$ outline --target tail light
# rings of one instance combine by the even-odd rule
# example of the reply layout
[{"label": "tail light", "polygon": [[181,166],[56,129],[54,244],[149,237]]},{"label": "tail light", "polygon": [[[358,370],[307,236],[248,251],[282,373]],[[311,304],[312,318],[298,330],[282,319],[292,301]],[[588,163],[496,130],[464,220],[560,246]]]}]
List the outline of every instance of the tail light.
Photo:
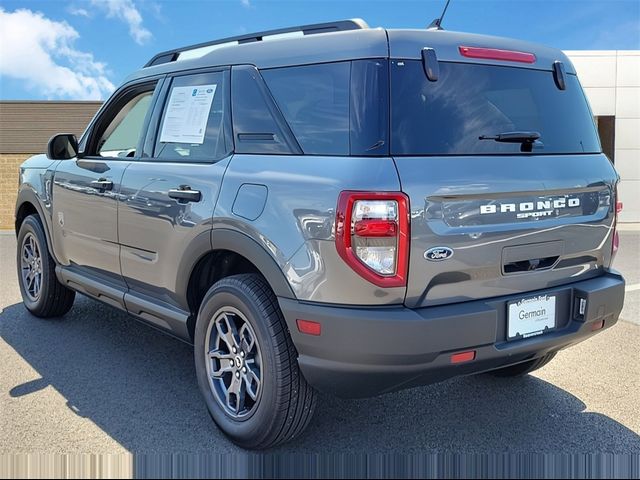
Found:
[{"label": "tail light", "polygon": [[409,237],[409,202],[407,196],[401,193],[343,191],[340,195],[336,215],[335,241],[338,253],[349,266],[361,276],[376,285],[382,287],[392,287],[405,286],[407,280]]},{"label": "tail light", "polygon": [[623,210],[623,203],[618,200],[618,191],[616,185],[615,196],[615,210],[614,229],[612,243],[612,249],[611,262],[612,262],[619,248],[619,235],[617,229],[618,218],[618,214]]}]

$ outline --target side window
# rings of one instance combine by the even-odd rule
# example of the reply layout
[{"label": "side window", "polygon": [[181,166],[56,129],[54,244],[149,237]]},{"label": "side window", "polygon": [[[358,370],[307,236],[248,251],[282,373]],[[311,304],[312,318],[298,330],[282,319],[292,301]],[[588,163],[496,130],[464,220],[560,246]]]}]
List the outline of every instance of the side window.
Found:
[{"label": "side window", "polygon": [[232,67],[232,108],[233,126],[235,138],[235,153],[260,154],[287,154],[302,153],[287,125],[274,102],[261,76],[255,67],[242,65]]},{"label": "side window", "polygon": [[136,150],[146,116],[150,106],[153,94],[153,90],[139,93],[125,103],[123,107],[118,111],[100,135],[97,145],[97,155],[104,157],[136,157]]},{"label": "side window", "polygon": [[377,156],[389,154],[388,132],[389,128],[389,82],[388,61],[381,59],[368,59],[352,61],[351,73],[350,118],[351,116],[350,143],[351,155],[366,156]]},{"label": "side window", "polygon": [[261,71],[263,77],[305,154],[336,155],[349,155],[350,116],[349,109],[350,74],[351,66],[350,62],[335,63],[271,69]]},{"label": "side window", "polygon": [[226,89],[227,84],[225,71],[220,71],[174,77],[167,93],[159,126],[153,157],[161,160],[206,162],[220,159],[229,153],[230,149],[225,138],[225,117],[228,110]]}]

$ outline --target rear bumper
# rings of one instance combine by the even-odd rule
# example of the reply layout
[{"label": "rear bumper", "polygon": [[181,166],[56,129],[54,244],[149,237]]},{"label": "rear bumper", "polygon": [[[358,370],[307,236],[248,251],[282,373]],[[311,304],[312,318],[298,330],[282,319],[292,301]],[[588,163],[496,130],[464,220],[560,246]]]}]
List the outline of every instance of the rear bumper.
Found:
[{"label": "rear bumper", "polygon": [[[317,389],[346,398],[368,397],[391,391],[437,382],[455,376],[472,374],[526,361],[573,345],[615,324],[622,309],[624,298],[624,280],[618,273],[610,272],[603,276],[559,287],[480,301],[472,301],[451,305],[414,309],[401,306],[353,308],[305,303],[290,299],[278,298],[299,356],[299,365],[308,382]],[[558,328],[546,334],[515,341],[506,342],[507,318],[507,302],[539,294],[552,294],[558,297],[556,309]],[[296,327],[296,318],[321,322],[323,333],[319,336],[301,334]],[[451,353],[475,349],[476,359],[465,363],[451,364]],[[577,306],[580,298],[587,299],[586,311],[580,317]],[[592,326],[604,320],[603,329],[592,331]]]}]

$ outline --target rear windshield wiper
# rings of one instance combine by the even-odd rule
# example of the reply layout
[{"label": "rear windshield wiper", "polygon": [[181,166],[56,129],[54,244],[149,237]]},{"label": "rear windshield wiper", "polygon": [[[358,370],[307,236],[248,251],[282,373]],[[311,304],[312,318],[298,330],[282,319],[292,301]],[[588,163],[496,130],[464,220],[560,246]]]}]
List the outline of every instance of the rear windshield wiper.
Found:
[{"label": "rear windshield wiper", "polygon": [[478,136],[479,140],[493,140],[497,142],[508,143],[521,143],[520,151],[527,153],[532,152],[534,144],[538,147],[542,147],[542,143],[538,141],[541,135],[537,132],[532,131],[528,132],[524,131],[516,131],[512,132],[506,132],[495,135],[484,135]]},{"label": "rear windshield wiper", "polygon": [[493,140],[498,142],[511,143],[532,143],[539,139],[541,135],[537,132],[513,131],[515,132],[510,132],[500,133],[496,135],[483,135],[479,136],[479,140]]}]

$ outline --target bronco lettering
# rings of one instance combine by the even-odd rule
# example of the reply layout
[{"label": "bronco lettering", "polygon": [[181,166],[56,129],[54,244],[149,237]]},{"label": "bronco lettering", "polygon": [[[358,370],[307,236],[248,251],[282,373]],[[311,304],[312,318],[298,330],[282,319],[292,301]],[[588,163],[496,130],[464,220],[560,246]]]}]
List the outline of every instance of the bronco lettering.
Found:
[{"label": "bronco lettering", "polygon": [[[540,200],[536,202],[531,202],[492,204],[480,205],[480,214],[506,213],[511,212],[515,213],[522,212],[533,212],[528,214],[518,214],[516,218],[536,217],[550,215],[552,209],[572,208],[580,206],[580,199],[576,197],[569,198],[562,197],[551,200]],[[540,214],[548,211],[548,213]]]}]

